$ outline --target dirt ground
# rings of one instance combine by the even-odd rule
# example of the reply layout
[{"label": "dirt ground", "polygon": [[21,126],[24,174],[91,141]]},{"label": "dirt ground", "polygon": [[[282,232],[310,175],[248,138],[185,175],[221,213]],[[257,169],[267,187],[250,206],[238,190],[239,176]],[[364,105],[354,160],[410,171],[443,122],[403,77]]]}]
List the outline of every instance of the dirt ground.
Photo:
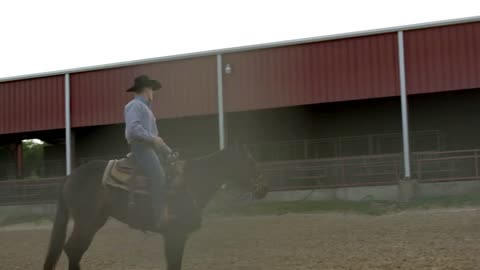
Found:
[{"label": "dirt ground", "polygon": [[[480,269],[480,209],[462,209],[411,211],[388,215],[374,216],[347,214],[290,214],[278,216],[268,216],[217,218],[206,219],[203,229],[193,234],[187,245],[184,261],[184,269],[206,270],[247,269],[297,270],[308,269]],[[165,269],[161,237],[130,230],[122,224],[111,222],[97,234],[82,263],[83,269]],[[50,230],[50,224],[39,226],[15,226],[0,229],[0,269],[10,270],[17,269],[40,269],[46,249]],[[58,269],[66,269],[66,259],[63,254]]]}]

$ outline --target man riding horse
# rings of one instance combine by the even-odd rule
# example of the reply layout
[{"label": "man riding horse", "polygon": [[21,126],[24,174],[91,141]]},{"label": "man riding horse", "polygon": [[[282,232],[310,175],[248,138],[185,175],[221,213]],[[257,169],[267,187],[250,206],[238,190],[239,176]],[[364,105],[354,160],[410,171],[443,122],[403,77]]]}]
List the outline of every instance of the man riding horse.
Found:
[{"label": "man riding horse", "polygon": [[164,228],[171,217],[169,215],[166,201],[167,189],[167,177],[156,150],[163,149],[169,149],[163,140],[158,135],[158,131],[155,116],[151,109],[151,105],[153,100],[153,92],[161,88],[160,82],[150,79],[147,75],[142,75],[135,78],[134,83],[126,92],[135,92],[134,98],[124,107],[125,127],[125,137],[131,149],[132,154],[139,168],[145,175],[151,179],[151,191],[153,215],[157,229]]},{"label": "man riding horse", "polygon": [[[57,205],[57,209],[43,270],[54,270],[63,250],[68,258],[69,270],[79,270],[82,257],[90,245],[95,235],[106,223],[108,219],[112,217],[136,229],[161,233],[164,238],[164,247],[168,270],[180,270],[186,241],[189,234],[201,227],[201,213],[222,186],[228,182],[251,191],[255,198],[263,198],[267,192],[260,182],[260,175],[255,161],[248,152],[237,147],[226,148],[204,156],[181,161],[177,159],[177,154],[171,151],[158,135],[156,120],[150,107],[153,99],[153,91],[161,88],[160,83],[143,75],[136,78],[133,86],[126,91],[135,93],[135,98],[125,106],[125,137],[131,148],[131,152],[136,164],[130,164],[130,157],[119,160],[92,160],[75,168],[62,184]],[[145,187],[137,188],[134,183],[140,179],[135,179],[135,170],[138,166],[144,176],[148,177],[151,184],[150,191],[136,192]],[[175,218],[167,212],[167,176],[170,180],[173,175],[181,175],[179,185],[172,181],[168,187],[175,189],[168,195],[168,209],[174,210]],[[71,219],[74,225],[66,243],[68,223]],[[128,172],[125,180],[125,172],[113,175],[121,167]],[[165,170],[159,160],[166,156]],[[150,207],[153,202],[153,220]],[[173,169],[181,167],[181,173]],[[157,147],[162,153],[157,156]]]}]

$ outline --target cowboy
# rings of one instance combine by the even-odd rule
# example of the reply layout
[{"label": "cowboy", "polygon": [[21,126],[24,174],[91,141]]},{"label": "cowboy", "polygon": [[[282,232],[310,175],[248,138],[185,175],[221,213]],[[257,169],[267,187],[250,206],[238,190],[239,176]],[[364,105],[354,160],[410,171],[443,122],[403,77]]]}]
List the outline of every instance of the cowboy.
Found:
[{"label": "cowboy", "polygon": [[127,104],[124,109],[125,125],[125,136],[134,157],[139,167],[145,175],[151,179],[151,185],[152,207],[155,226],[160,229],[164,227],[169,219],[168,214],[166,201],[167,187],[166,173],[155,150],[168,148],[163,139],[158,136],[158,131],[156,123],[156,119],[151,109],[151,104],[153,100],[153,92],[161,88],[160,82],[151,79],[145,75],[141,75],[134,79],[134,85],[129,88],[126,92],[135,92],[134,99]]}]

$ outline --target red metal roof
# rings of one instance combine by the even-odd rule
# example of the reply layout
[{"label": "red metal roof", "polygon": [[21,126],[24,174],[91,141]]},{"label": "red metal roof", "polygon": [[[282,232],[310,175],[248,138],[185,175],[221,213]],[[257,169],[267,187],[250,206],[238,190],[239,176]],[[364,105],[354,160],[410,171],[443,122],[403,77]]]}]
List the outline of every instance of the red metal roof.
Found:
[{"label": "red metal roof", "polygon": [[64,108],[64,76],[49,77],[1,83],[0,86],[0,134],[18,133],[28,131],[36,131],[63,128],[65,127]]},{"label": "red metal roof", "polygon": [[409,94],[427,93],[456,90],[465,89],[480,88],[480,22],[472,23],[439,27],[428,29],[416,30],[405,32],[405,52],[406,72],[407,90]]},{"label": "red metal roof", "polygon": [[81,73],[71,75],[71,98],[72,126],[76,127],[119,123],[123,123],[123,106],[132,99],[133,95],[124,91],[132,84],[135,77],[141,74],[146,74],[153,78],[158,79],[162,84],[162,88],[156,93],[153,108],[157,118],[172,118],[185,116],[211,114],[217,112],[216,67],[216,57],[205,57],[195,59],[167,62]]},{"label": "red metal roof", "polygon": [[[380,34],[271,48],[265,48],[248,51],[224,53],[222,63],[231,65],[233,73],[224,75],[224,98],[226,111],[240,111],[318,103],[386,97],[399,95],[397,33]],[[214,55],[200,57],[75,73],[71,73],[71,112],[73,127],[123,123],[123,107],[133,97],[124,91],[137,75],[145,73],[160,80],[164,87],[158,94],[153,107],[158,118],[170,118],[217,113],[216,59]],[[463,89],[480,88],[480,21],[455,25],[405,31],[405,53],[407,89],[409,94],[428,93]],[[41,78],[20,80],[0,83],[0,134],[64,128],[64,100],[63,75]]]},{"label": "red metal roof", "polygon": [[292,46],[229,54],[224,57],[224,63],[232,65],[232,73],[224,76],[225,89],[225,107],[227,111],[233,111],[290,106],[317,103],[393,96],[399,94],[398,64],[397,53],[397,41],[395,33],[363,37]]}]

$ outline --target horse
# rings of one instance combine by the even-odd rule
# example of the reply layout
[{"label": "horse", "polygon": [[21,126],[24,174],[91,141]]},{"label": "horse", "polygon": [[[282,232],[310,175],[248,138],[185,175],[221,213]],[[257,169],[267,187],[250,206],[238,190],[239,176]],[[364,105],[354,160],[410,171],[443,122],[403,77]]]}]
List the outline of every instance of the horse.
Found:
[{"label": "horse", "polygon": [[[110,217],[129,225],[133,229],[152,232],[161,234],[164,239],[164,254],[166,258],[168,270],[181,270],[185,244],[190,233],[198,230],[201,226],[203,210],[221,187],[230,182],[253,193],[255,198],[265,197],[265,188],[259,184],[259,174],[255,161],[246,149],[224,148],[205,157],[184,160],[183,172],[184,186],[169,195],[167,201],[170,210],[175,217],[162,231],[156,230],[153,224],[150,196],[146,194],[135,194],[136,203],[133,220],[129,206],[129,198],[132,194],[125,190],[103,184],[102,181],[108,162],[104,160],[96,160],[80,165],[67,177],[61,186],[57,204],[57,208],[48,248],[43,267],[44,270],[51,270],[55,268],[62,251],[67,254],[69,270],[79,270],[82,257],[89,247],[95,235],[106,223]],[[67,227],[70,217],[73,221],[73,230],[67,241]]]}]

